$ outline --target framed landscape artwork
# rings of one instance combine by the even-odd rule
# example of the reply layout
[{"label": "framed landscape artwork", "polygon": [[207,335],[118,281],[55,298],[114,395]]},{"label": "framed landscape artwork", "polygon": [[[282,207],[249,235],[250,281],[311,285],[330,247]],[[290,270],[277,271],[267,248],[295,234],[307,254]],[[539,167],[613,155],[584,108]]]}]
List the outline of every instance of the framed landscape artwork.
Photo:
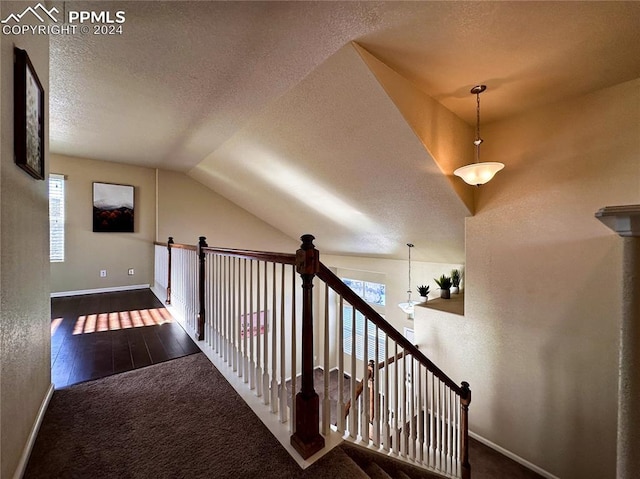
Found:
[{"label": "framed landscape artwork", "polygon": [[14,143],[15,163],[36,179],[44,180],[45,163],[44,146],[44,127],[45,123],[44,90],[26,51],[18,48],[14,48]]},{"label": "framed landscape artwork", "polygon": [[121,232],[134,233],[134,186],[93,182],[93,232]]}]

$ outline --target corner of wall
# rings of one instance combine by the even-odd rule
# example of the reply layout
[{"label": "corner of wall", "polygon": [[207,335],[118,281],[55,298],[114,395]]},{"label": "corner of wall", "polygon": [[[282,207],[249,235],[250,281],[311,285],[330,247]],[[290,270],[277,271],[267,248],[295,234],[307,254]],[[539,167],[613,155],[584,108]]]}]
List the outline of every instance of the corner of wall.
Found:
[{"label": "corner of wall", "polygon": [[475,212],[474,199],[474,190],[453,175],[453,171],[457,168],[473,162],[473,148],[464,148],[460,145],[471,145],[473,138],[472,128],[435,100],[427,95],[408,80],[377,58],[356,42],[352,42],[353,46],[402,115],[429,154],[449,181],[450,185],[471,214]]}]

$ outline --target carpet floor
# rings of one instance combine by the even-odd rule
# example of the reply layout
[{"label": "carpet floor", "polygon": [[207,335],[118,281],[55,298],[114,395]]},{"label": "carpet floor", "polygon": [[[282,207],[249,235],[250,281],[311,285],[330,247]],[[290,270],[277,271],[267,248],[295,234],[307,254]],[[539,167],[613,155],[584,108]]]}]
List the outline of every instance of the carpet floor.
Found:
[{"label": "carpet floor", "polygon": [[340,449],[332,451],[323,459],[331,468],[318,463],[303,471],[202,353],[54,391],[28,464],[24,478],[255,478],[314,478],[359,477],[356,464]]},{"label": "carpet floor", "polygon": [[[397,464],[385,462],[384,458],[368,459],[349,446],[339,446],[306,470],[302,470],[217,370],[202,352],[167,362],[72,386],[55,391],[44,418],[24,475],[24,479],[57,478],[124,478],[139,479],[156,478],[302,478],[338,478],[397,477],[418,479],[436,477],[410,468],[400,470]],[[516,463],[473,441],[470,452],[474,479],[504,478],[520,479],[540,477]],[[397,470],[397,474],[375,476],[370,469],[380,465],[388,471]],[[368,466],[367,475],[359,465],[363,459]]]}]

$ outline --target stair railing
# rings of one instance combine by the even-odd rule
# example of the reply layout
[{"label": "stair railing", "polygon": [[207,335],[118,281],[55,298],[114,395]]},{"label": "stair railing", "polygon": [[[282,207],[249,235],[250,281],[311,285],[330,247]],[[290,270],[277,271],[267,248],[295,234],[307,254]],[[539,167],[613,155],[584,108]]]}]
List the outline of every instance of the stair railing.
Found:
[{"label": "stair railing", "polygon": [[[333,428],[349,440],[452,477],[471,478],[468,454],[468,408],[472,395],[467,382],[457,385],[321,262],[311,235],[304,235],[296,255],[209,247],[202,236],[196,246],[156,242],[156,288],[167,288],[167,299],[183,318],[188,329],[223,360],[283,423],[288,422],[292,445],[305,460],[324,447],[324,438]],[[314,386],[314,374],[321,369],[323,377],[322,404]],[[337,370],[337,396],[332,407],[330,385],[333,370]],[[350,320],[352,336],[345,339],[343,325]],[[316,276],[319,280],[320,290],[313,291]],[[357,395],[358,383],[367,394]],[[163,258],[159,250],[164,248],[169,252]],[[318,360],[314,354],[314,341],[318,348]],[[348,344],[351,354],[343,353]],[[358,336],[358,321],[363,332]],[[314,298],[321,298],[314,308]]]},{"label": "stair railing", "polygon": [[[342,351],[338,351],[337,373],[340,378],[346,373],[350,376],[351,386],[350,410],[347,421],[339,421],[336,428],[356,442],[362,442],[370,448],[377,448],[387,453],[391,452],[418,465],[452,476],[466,478],[471,477],[468,456],[468,408],[471,398],[471,392],[466,381],[460,387],[454,382],[409,341],[383,319],[374,309],[343,282],[328,268],[321,264],[318,277],[337,298],[339,305],[337,330],[341,334],[345,320],[351,322],[352,338],[340,338],[338,343],[342,345],[346,339],[351,341],[350,365],[340,361]],[[373,360],[373,380],[369,383],[374,391],[356,398],[358,378],[368,378],[370,360]],[[356,334],[358,319],[363,323],[361,339]],[[339,390],[338,405],[347,403]],[[334,365],[329,361],[325,366],[325,371]],[[362,350],[362,358],[357,357],[357,350]],[[345,317],[345,311],[350,311],[350,317]],[[327,301],[325,309],[331,309]]]}]

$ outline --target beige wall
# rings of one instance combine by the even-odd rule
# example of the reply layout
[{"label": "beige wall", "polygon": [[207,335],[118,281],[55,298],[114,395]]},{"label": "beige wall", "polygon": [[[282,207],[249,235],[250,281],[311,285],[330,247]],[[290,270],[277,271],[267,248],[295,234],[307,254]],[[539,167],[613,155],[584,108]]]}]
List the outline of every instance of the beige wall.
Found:
[{"label": "beige wall", "polygon": [[621,240],[594,218],[594,212],[602,206],[640,203],[640,79],[569,101],[539,109],[520,117],[485,127],[486,155],[506,164],[506,168],[495,180],[478,190],[475,216],[467,220],[466,313],[464,319],[428,310],[416,319],[419,343],[447,373],[470,382],[473,393],[470,416],[471,430],[563,479],[615,478],[618,334],[621,312]]},{"label": "beige wall", "polygon": [[[65,262],[51,264],[52,292],[63,292],[146,284],[153,284],[153,245],[157,228],[159,241],[165,241],[171,234],[176,242],[195,244],[200,235],[206,236],[210,245],[272,251],[295,252],[298,243],[184,174],[163,170],[156,170],[110,162],[52,155],[50,172],[65,174],[66,214]],[[93,181],[135,185],[135,233],[92,233],[92,185]],[[107,278],[101,278],[98,274],[101,269],[107,269]],[[134,268],[135,276],[127,275],[128,268]],[[157,212],[156,207],[156,172],[157,176]]]},{"label": "beige wall", "polygon": [[378,80],[416,135],[450,181],[451,185],[470,212],[474,212],[473,193],[466,185],[453,175],[453,171],[457,168],[473,162],[474,158],[473,148],[469,148],[473,141],[474,137],[472,129],[463,121],[435,100],[424,93],[411,82],[372,55],[358,44],[354,44],[356,49]]},{"label": "beige wall", "polygon": [[[152,284],[154,255],[153,244],[155,233],[155,170],[109,162],[51,155],[51,173],[65,174],[65,205],[66,209],[65,246],[65,261],[61,263],[51,263],[51,274],[52,292],[62,292],[145,284]],[[131,185],[135,186],[135,201],[134,233],[94,233],[92,223],[93,181]],[[102,279],[99,275],[101,269],[107,269],[107,277]],[[132,276],[128,275],[128,268],[133,268],[136,273]]]},{"label": "beige wall", "polygon": [[158,241],[165,242],[171,235],[177,243],[196,244],[199,236],[205,236],[209,245],[212,246],[294,253],[299,246],[298,238],[291,238],[213,191],[190,177],[181,173],[162,170],[158,170]]},{"label": "beige wall", "polygon": [[[0,152],[0,413],[0,478],[11,478],[16,470],[38,412],[50,386],[50,325],[49,280],[48,211],[47,183],[31,177],[13,163],[13,44],[27,51],[45,91],[49,89],[49,37],[42,35],[24,35],[16,36],[2,35],[0,62],[0,125],[1,129]],[[0,8],[0,17],[4,18],[10,13],[23,10],[24,6],[2,1]],[[48,157],[48,128],[45,128],[46,144],[45,153]],[[44,99],[48,104],[48,94]]]}]

